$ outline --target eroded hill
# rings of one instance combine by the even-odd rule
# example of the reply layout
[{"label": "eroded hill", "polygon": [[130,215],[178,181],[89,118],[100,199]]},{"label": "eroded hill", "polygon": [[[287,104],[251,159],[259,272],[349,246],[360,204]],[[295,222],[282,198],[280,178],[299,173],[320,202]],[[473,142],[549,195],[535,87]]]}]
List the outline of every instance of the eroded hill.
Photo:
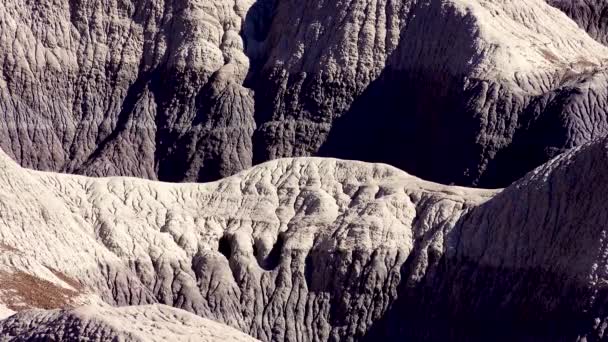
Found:
[{"label": "eroded hill", "polygon": [[[607,190],[608,141],[603,140],[558,157],[503,191],[477,190],[427,183],[389,166],[327,159],[283,159],[266,163],[218,182],[205,184],[167,184],[127,178],[93,178],[28,171],[3,155],[0,170],[0,244],[0,281],[20,277],[45,288],[47,297],[63,300],[57,306],[74,306],[101,301],[114,305],[166,304],[221,322],[263,340],[325,341],[343,339],[411,338],[415,340],[526,339],[573,340],[582,335],[603,334],[601,326],[606,305],[604,225],[608,218],[603,197]],[[40,298],[5,281],[0,302],[16,312],[38,306]]]},{"label": "eroded hill", "polygon": [[[209,181],[231,175],[255,164],[280,157],[325,156],[388,163],[418,176],[440,182],[494,187],[507,185],[560,152],[606,134],[606,64],[608,49],[595,41],[564,14],[540,0],[401,0],[345,1],[221,0],[206,1],[132,0],[124,1],[10,0],[0,5],[0,146],[25,167],[97,176],[132,176],[169,181]],[[583,24],[596,19],[573,9],[573,17]],[[602,42],[595,29],[588,31]]]}]

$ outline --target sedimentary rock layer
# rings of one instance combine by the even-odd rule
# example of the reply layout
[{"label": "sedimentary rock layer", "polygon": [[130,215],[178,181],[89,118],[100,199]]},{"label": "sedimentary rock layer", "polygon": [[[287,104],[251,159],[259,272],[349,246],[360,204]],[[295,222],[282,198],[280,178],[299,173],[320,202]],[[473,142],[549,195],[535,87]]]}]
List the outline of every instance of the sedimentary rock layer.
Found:
[{"label": "sedimentary rock layer", "polygon": [[120,1],[64,1],[46,0],[39,2],[17,0],[0,3],[0,104],[2,147],[25,166],[40,169],[96,175],[121,175],[172,180],[218,178],[251,166],[251,137],[254,128],[252,92],[241,86],[249,67],[249,62],[243,51],[243,42],[239,34],[251,1],[158,1],[154,0]]},{"label": "sedimentary rock layer", "polygon": [[608,9],[608,1],[604,0],[547,0],[548,3],[562,10],[584,29],[593,37],[605,45],[608,44],[608,23],[607,19]]},{"label": "sedimentary rock layer", "polygon": [[25,167],[98,176],[124,175],[171,181],[208,181],[231,175],[256,163],[275,158],[316,155],[385,162],[427,179],[448,183],[503,187],[554,155],[607,133],[605,64],[608,50],[589,36],[564,14],[541,0],[375,0],[371,1],[193,0],[175,2],[168,0],[89,1],[45,0],[40,1],[10,0],[0,5],[0,146]]},{"label": "sedimentary rock layer", "polygon": [[161,342],[168,341],[197,341],[206,342],[229,341],[253,342],[258,341],[224,325],[207,320],[180,310],[160,305],[149,305],[124,308],[113,308],[93,306],[80,308],[72,310],[59,310],[51,311],[35,310],[18,314],[0,322],[0,341],[9,341],[13,342],[26,341],[113,341]]},{"label": "sedimentary rock layer", "polygon": [[[313,158],[275,160],[212,184],[167,184],[127,178],[97,179],[24,170],[4,155],[0,161],[0,246],[0,280],[5,279],[0,303],[17,312],[42,305],[75,306],[100,299],[114,305],[166,304],[227,324],[262,340],[325,341],[343,339],[411,338],[415,340],[476,339],[575,339],[579,336],[601,335],[606,297],[604,225],[608,220],[604,197],[608,187],[608,139],[578,148],[550,162],[503,191],[466,189],[425,182],[386,165]],[[26,279],[54,295],[45,297],[22,291],[12,279]],[[19,301],[10,293],[19,293]]]}]

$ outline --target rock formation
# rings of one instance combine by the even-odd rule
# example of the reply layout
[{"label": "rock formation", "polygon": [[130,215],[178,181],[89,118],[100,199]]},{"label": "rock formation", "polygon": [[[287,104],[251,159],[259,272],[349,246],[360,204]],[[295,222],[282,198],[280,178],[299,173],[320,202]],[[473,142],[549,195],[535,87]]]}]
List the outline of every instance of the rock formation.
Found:
[{"label": "rock formation", "polygon": [[243,43],[239,33],[251,1],[171,1],[155,0],[129,1],[45,0],[38,2],[15,0],[0,4],[0,63],[3,67],[0,76],[1,145],[23,165],[39,169],[99,175],[123,175],[172,180],[216,178],[238,171],[251,165],[251,137],[254,127],[252,92],[241,85],[249,68],[248,58],[243,54]]},{"label": "rock formation", "polygon": [[[389,163],[426,179],[463,185],[504,186],[565,149],[577,146],[607,133],[605,61],[608,57],[608,49],[592,39],[562,13],[541,0],[356,0],[345,2],[310,0],[294,2],[279,0],[123,0],[119,1],[9,0],[0,5],[0,146],[25,167],[98,176],[133,176],[170,181],[208,181],[231,175],[256,163],[280,157],[319,155]],[[561,6],[581,22],[599,21],[572,6]]]},{"label": "rock formation", "polygon": [[[449,223],[466,207],[479,203],[494,192],[444,187],[419,180],[389,166],[319,159],[291,159],[274,161],[216,183],[171,185],[124,178],[96,179],[23,170],[4,155],[0,174],[2,211],[0,237],[4,250],[1,254],[0,271],[7,279],[28,278],[63,300],[59,305],[78,305],[93,294],[112,305],[167,304],[228,324],[263,340],[284,339],[322,340],[363,334],[394,299],[400,276],[400,266],[418,241],[430,244],[435,233],[425,231]],[[2,291],[14,294],[0,297],[11,310],[20,310],[48,302],[21,290],[18,282],[7,282]]]},{"label": "rock formation", "polygon": [[548,3],[562,10],[584,29],[593,37],[605,45],[608,45],[608,22],[606,19],[608,8],[608,2],[604,0],[547,0]]},{"label": "rock formation", "polygon": [[[607,240],[608,146],[608,135],[608,53],[604,1],[545,0],[299,0],[103,0],[8,0],[0,3],[0,145],[7,153],[0,152],[0,341],[45,340],[239,340],[288,341],[603,340],[608,323],[608,244]],[[433,181],[480,186],[505,186],[521,178],[502,191],[443,185],[419,179],[395,167]],[[389,163],[393,166],[327,158],[319,156]],[[207,183],[162,183],[153,181],[218,181]],[[90,176],[132,176],[146,179]]]},{"label": "rock formation", "polygon": [[[231,326],[264,341],[277,340],[312,341],[397,339],[430,340],[523,339],[571,340],[601,336],[606,319],[605,224],[608,220],[604,197],[608,187],[608,139],[572,150],[544,165],[503,191],[469,189],[426,182],[386,165],[313,158],[275,160],[212,184],[167,184],[127,178],[90,178],[25,170],[3,155],[0,161],[0,284],[0,303],[16,312],[38,307],[67,307],[102,301],[114,305],[167,304]],[[25,279],[30,285],[24,290],[15,279]],[[54,312],[32,314],[57,318]]]},{"label": "rock formation", "polygon": [[0,322],[0,341],[18,342],[23,341],[135,341],[139,342],[190,341],[213,342],[219,341],[252,342],[256,340],[228,327],[196,316],[183,311],[159,305],[141,307],[113,308],[91,306],[72,310],[61,310],[49,311],[35,310],[18,314]]},{"label": "rock formation", "polygon": [[[289,75],[283,78],[297,79],[297,75],[306,75],[300,94],[287,97],[293,102],[273,101],[284,105],[289,113],[309,112],[305,108],[327,108],[329,103],[348,104],[343,108],[328,107],[335,119],[330,127],[320,131],[328,136],[321,147],[322,155],[389,163],[421,177],[445,183],[469,184],[485,186],[505,186],[558,153],[606,133],[605,92],[605,69],[606,49],[594,42],[562,13],[541,1],[435,1],[401,2],[375,2],[378,7],[366,6],[367,2],[359,1],[354,8],[344,6],[344,13],[348,13],[344,30],[324,30],[331,44],[304,43],[302,59],[281,59],[270,75]],[[323,98],[325,88],[358,95],[352,101],[334,93]],[[311,12],[290,7],[285,13]],[[369,22],[384,26],[369,28],[362,23]],[[334,81],[327,86],[322,75]],[[364,69],[365,63],[374,63],[372,68]],[[385,51],[384,56],[373,55],[378,51]],[[301,106],[287,106],[300,100]],[[321,94],[310,99],[308,93]],[[284,51],[288,44],[277,45]],[[299,47],[297,39],[292,51]],[[295,92],[299,86],[289,86]],[[351,29],[362,26],[366,29]]]},{"label": "rock formation", "polygon": [[[481,205],[465,213],[445,238],[445,253],[414,287],[405,287],[404,296],[393,306],[394,310],[377,329],[377,336],[413,337],[419,340],[438,340],[597,341],[606,339],[607,277],[606,221],[608,223],[608,211],[604,200],[608,185],[608,138],[599,142],[581,147],[550,161]],[[421,326],[441,327],[437,329],[417,329]],[[413,322],[412,327],[404,327],[404,321]]]}]

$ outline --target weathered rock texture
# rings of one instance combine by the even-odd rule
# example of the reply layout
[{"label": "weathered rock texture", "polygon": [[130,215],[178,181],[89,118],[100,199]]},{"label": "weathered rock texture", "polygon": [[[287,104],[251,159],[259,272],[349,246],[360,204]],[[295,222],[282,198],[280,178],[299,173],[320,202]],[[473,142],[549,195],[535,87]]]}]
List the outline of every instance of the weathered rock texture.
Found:
[{"label": "weathered rock texture", "polygon": [[[0,5],[0,146],[25,167],[91,175],[125,175],[172,181],[207,181],[231,175],[256,163],[280,157],[318,155],[387,162],[424,178],[443,182],[489,186],[506,185],[557,153],[608,133],[606,107],[608,83],[605,68],[608,49],[592,39],[563,13],[540,0],[355,0],[351,1],[221,0],[123,0],[119,1],[9,0]],[[580,14],[581,20],[595,21],[594,16]]]},{"label": "weathered rock texture", "polygon": [[[229,325],[262,340],[316,341],[397,339],[430,340],[526,340],[570,340],[604,334],[607,281],[605,231],[608,214],[604,198],[608,188],[608,139],[576,149],[548,163],[504,191],[476,190],[428,183],[385,165],[312,158],[275,160],[213,184],[167,184],[127,178],[89,178],[24,170],[4,155],[0,160],[0,272],[6,280],[29,277],[56,294],[57,306],[68,307],[99,298],[112,305],[167,304]],[[15,281],[13,287],[1,287],[0,304],[19,312],[50,301],[22,292]],[[21,293],[17,304],[11,293]]]},{"label": "weathered rock texture", "polygon": [[[377,12],[360,0],[360,9],[347,19],[356,27],[358,22],[384,23],[387,36],[377,34],[380,29],[344,30],[345,41],[354,41],[358,44],[346,45],[334,38],[333,50],[320,43],[321,52],[309,55],[311,60],[321,59],[315,69],[304,63],[294,63],[296,70],[281,74],[297,75],[301,64],[312,88],[302,92],[304,97],[314,89],[324,89],[324,75],[338,85],[329,88],[356,89],[357,98],[348,102],[347,110],[330,110],[337,116],[321,149],[322,154],[357,159],[387,162],[419,176],[446,183],[504,186],[559,152],[606,133],[606,76],[604,64],[606,49],[593,41],[561,12],[540,1],[424,1],[404,3],[398,8],[380,7]],[[333,63],[335,53],[344,53],[344,59],[372,63],[374,72],[367,74],[359,64]],[[346,52],[345,47],[363,47],[367,53]],[[382,57],[375,56],[376,51],[386,51]],[[337,35],[332,29],[327,35]],[[326,99],[341,98],[334,95]],[[350,69],[340,65],[352,65]]]},{"label": "weathered rock texture", "polygon": [[[318,159],[281,160],[268,163],[217,183],[172,185],[124,178],[98,179],[27,171],[3,156],[0,177],[1,219],[0,240],[5,247],[0,256],[0,269],[9,279],[24,274],[74,293],[74,297],[95,294],[112,305],[133,305],[159,302],[187,310],[228,324],[261,339],[320,340],[364,334],[395,298],[401,265],[417,243],[431,244],[436,232],[428,230],[450,224],[464,208],[481,202],[493,192],[450,188],[424,182],[388,166]],[[25,306],[12,305],[10,293],[20,290],[3,287],[2,301],[12,310],[22,310],[28,305],[36,308],[35,300],[23,295]]]},{"label": "weathered rock texture", "polygon": [[[445,236],[445,252],[415,285],[406,285],[401,292],[403,296],[394,304],[392,313],[387,315],[383,323],[375,327],[377,333],[373,337],[413,337],[420,340],[466,340],[593,341],[606,339],[608,298],[606,227],[608,220],[608,208],[604,200],[608,185],[608,139],[576,149],[545,164],[483,204],[462,215],[458,223]],[[439,329],[416,329],[420,326],[443,327]],[[404,321],[413,322],[412,327],[404,327]]]},{"label": "weathered rock texture", "polygon": [[98,175],[128,175],[171,180],[217,178],[251,166],[251,137],[254,127],[252,92],[241,86],[250,65],[243,51],[243,43],[239,33],[251,1],[158,1],[154,0],[130,1],[45,0],[36,2],[17,0],[0,3],[0,105],[2,146],[24,166],[42,169]]},{"label": "weathered rock texture", "polygon": [[588,32],[592,37],[606,45],[608,45],[608,1],[604,0],[547,0],[548,3],[562,10]]},{"label": "weathered rock texture", "polygon": [[213,342],[221,341],[248,342],[258,341],[233,329],[186,312],[168,307],[157,305],[116,308],[112,308],[92,306],[71,310],[44,311],[36,310],[18,314],[0,322],[0,341],[6,342],[33,341],[133,341],[139,342],[190,341]]}]

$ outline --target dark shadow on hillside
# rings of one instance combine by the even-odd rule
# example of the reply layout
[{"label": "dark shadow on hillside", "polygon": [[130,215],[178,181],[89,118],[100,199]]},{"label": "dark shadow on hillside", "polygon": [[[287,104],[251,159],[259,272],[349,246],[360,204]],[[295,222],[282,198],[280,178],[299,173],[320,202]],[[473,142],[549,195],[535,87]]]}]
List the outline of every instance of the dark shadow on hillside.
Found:
[{"label": "dark shadow on hillside", "polygon": [[[433,70],[420,70],[398,71],[387,68],[377,80],[373,82],[355,102],[349,111],[335,121],[326,142],[319,151],[320,156],[388,163],[418,177],[446,184],[470,185],[477,174],[475,169],[482,153],[480,146],[475,143],[475,136],[478,129],[478,124],[461,100],[467,96],[457,89],[462,89],[456,81],[443,79],[443,75],[437,75]],[[439,94],[431,90],[446,88],[450,89]]]},{"label": "dark shadow on hillside", "polygon": [[[477,94],[464,84],[469,61],[476,53],[474,42],[470,32],[474,32],[475,18],[446,12],[454,9],[447,9],[438,1],[414,4],[410,11],[414,13],[402,30],[399,44],[386,62],[386,66],[382,72],[355,101],[348,111],[335,120],[331,132],[318,153],[322,156],[388,163],[419,177],[446,184],[472,185],[479,175],[478,165],[483,154],[482,147],[475,141],[483,122],[475,113],[472,103]],[[446,53],[446,49],[454,51],[454,46],[444,46],[450,37],[455,40],[451,43],[458,46],[458,53]],[[442,25],[430,25],[440,17],[445,21]],[[445,27],[451,27],[451,32],[445,32]]]},{"label": "dark shadow on hillside", "polygon": [[[462,256],[462,252],[457,250],[453,255],[445,254],[435,259],[417,245],[401,268],[401,281],[398,288],[398,298],[392,302],[380,320],[376,321],[361,341],[543,341],[576,341],[577,337],[588,333],[593,330],[594,315],[585,311],[586,305],[584,299],[590,296],[588,287],[563,274],[551,273],[549,264],[546,269],[530,269],[524,270],[483,266],[476,260],[470,260]],[[417,281],[407,280],[418,271],[420,257],[430,260],[424,276]],[[456,233],[466,219],[465,215],[451,233]],[[607,292],[603,291],[598,297],[604,298],[598,301],[606,304]]]}]

